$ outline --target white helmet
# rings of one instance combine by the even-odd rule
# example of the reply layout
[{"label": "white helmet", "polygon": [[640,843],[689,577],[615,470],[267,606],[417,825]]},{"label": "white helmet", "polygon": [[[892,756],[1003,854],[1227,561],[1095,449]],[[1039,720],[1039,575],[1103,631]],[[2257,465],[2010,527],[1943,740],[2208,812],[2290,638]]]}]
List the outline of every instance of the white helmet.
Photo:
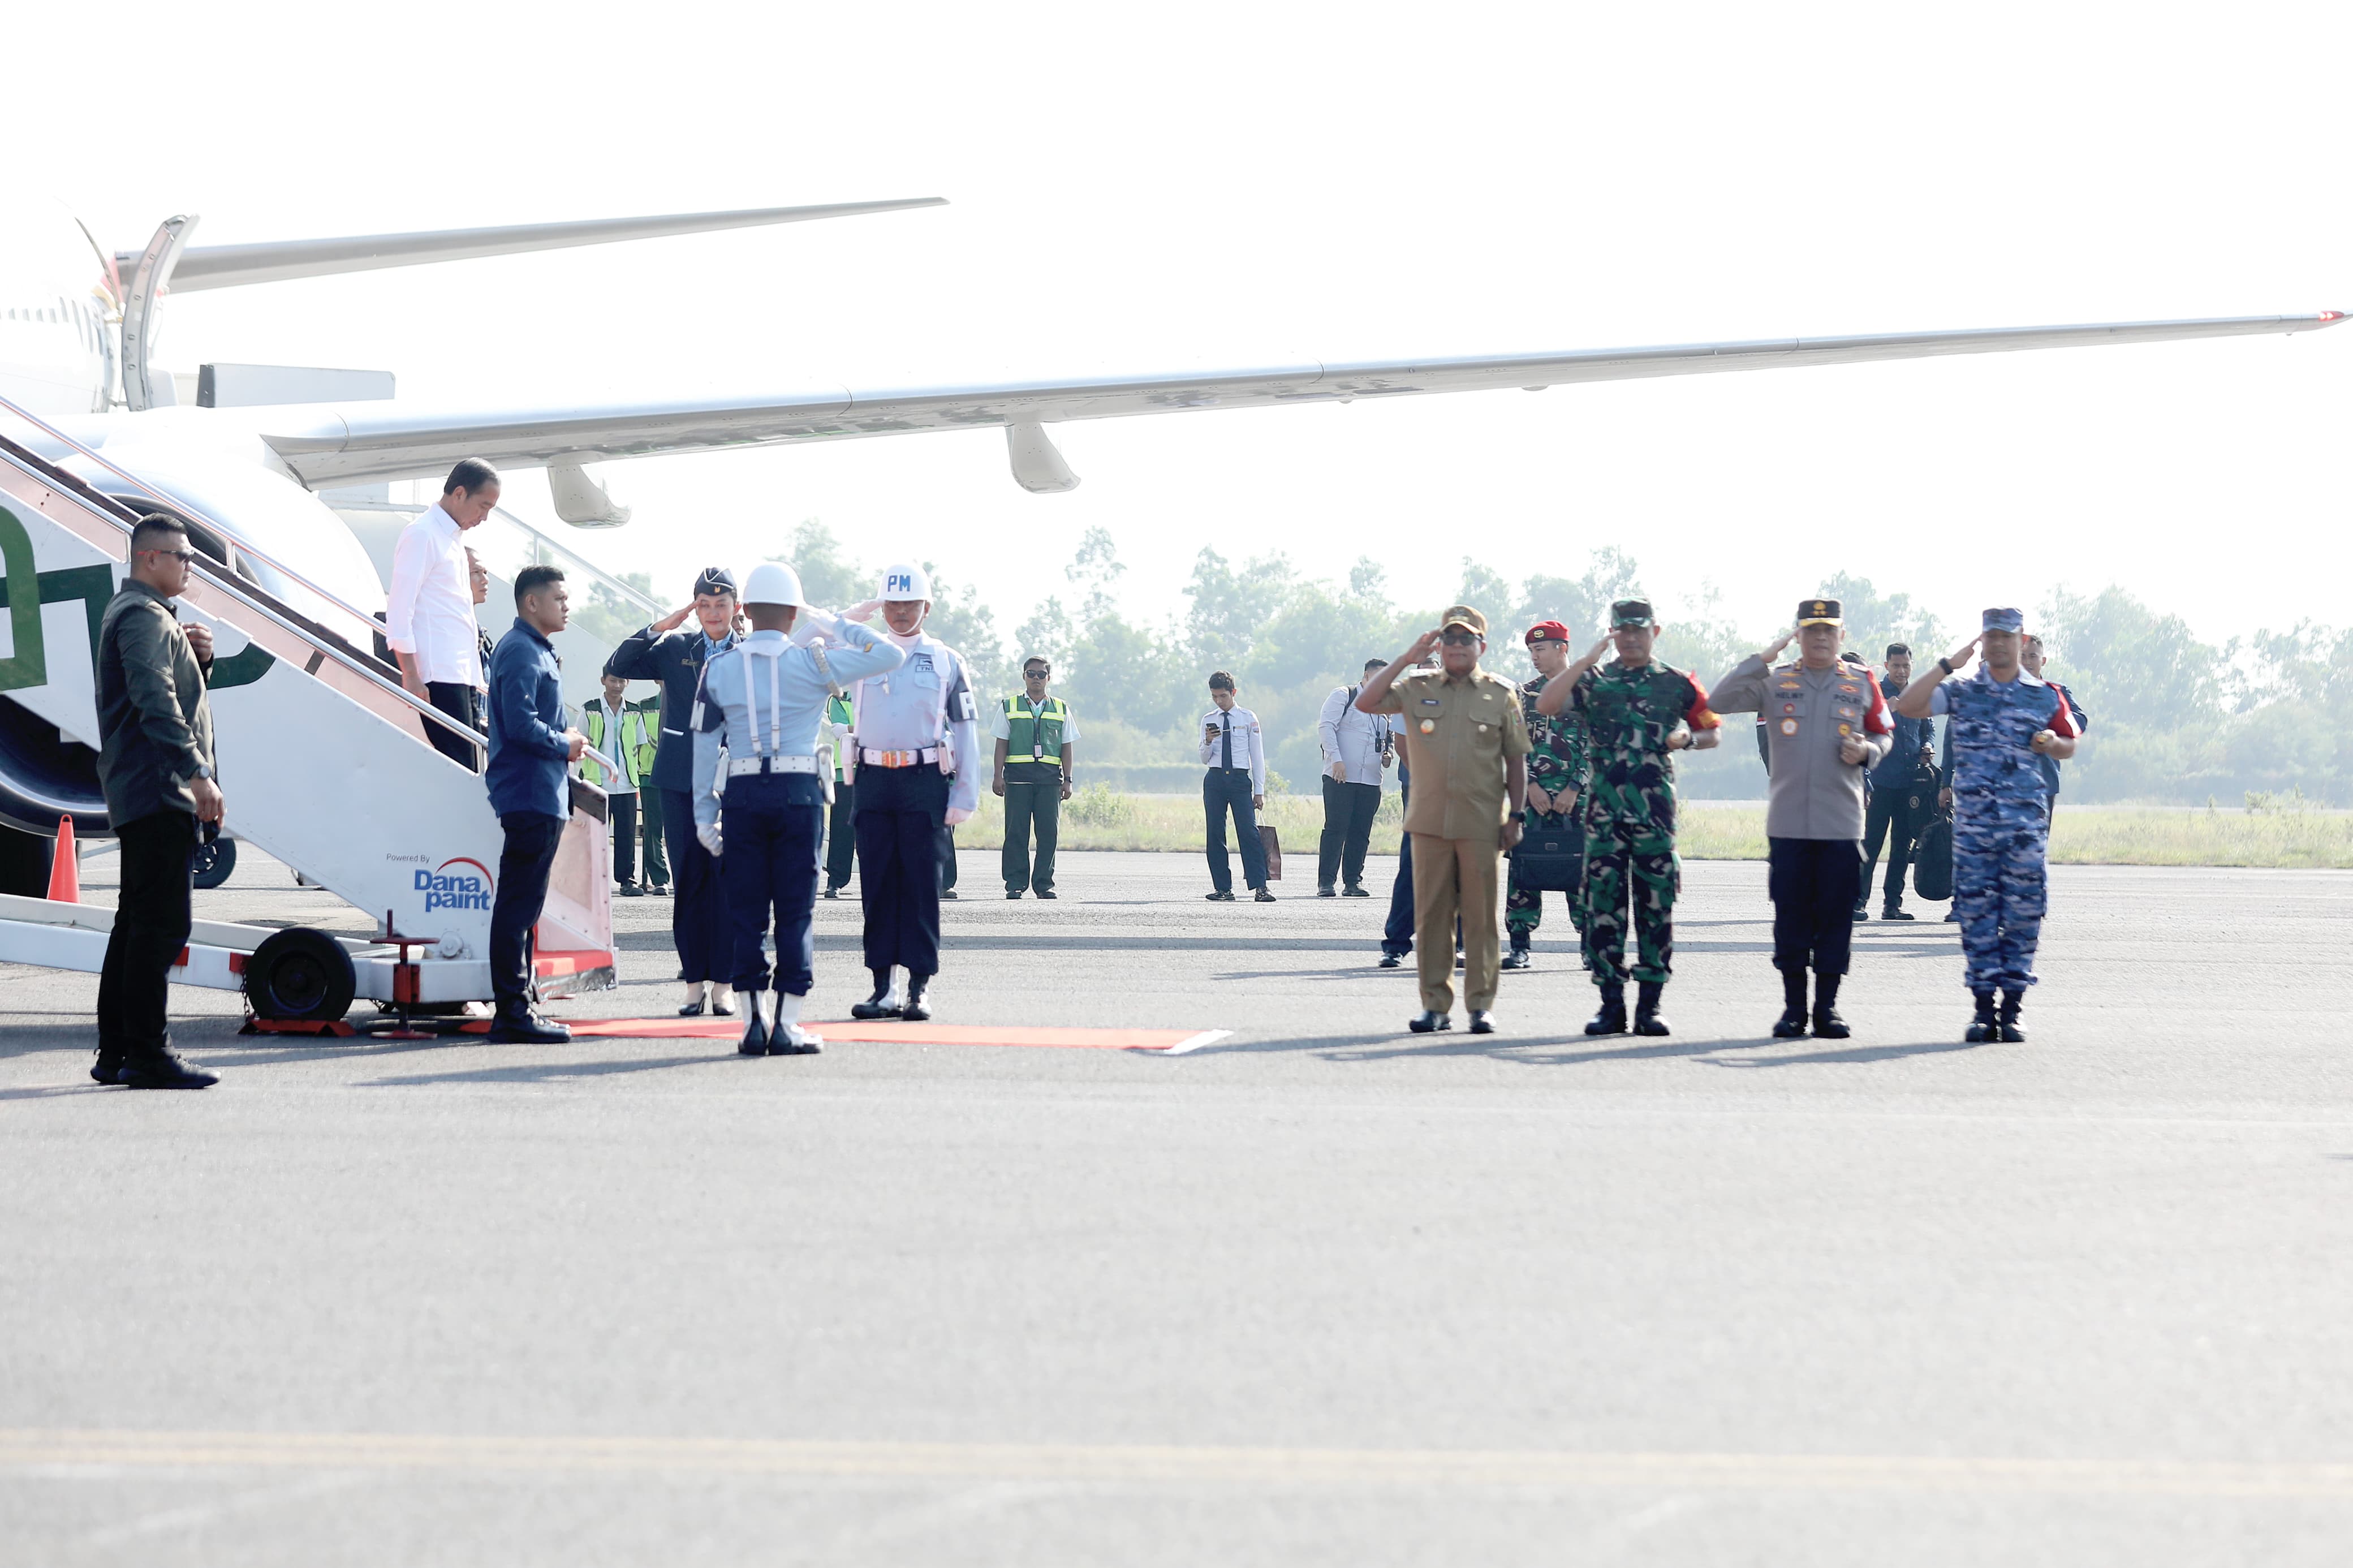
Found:
[{"label": "white helmet", "polygon": [[880,588],[875,597],[882,602],[931,601],[933,595],[927,572],[918,563],[899,563],[886,567],[881,575]]},{"label": "white helmet", "polygon": [[797,574],[792,567],[782,563],[767,562],[754,567],[747,577],[740,600],[746,606],[755,605],[798,607],[807,604]]}]

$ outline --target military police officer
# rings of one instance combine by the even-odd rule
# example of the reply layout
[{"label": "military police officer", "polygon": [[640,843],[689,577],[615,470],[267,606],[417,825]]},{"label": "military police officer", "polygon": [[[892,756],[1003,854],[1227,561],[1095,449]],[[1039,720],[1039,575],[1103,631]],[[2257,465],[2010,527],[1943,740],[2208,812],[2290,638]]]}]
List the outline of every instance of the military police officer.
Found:
[{"label": "military police officer", "polygon": [[856,1018],[930,1018],[926,990],[939,968],[940,856],[947,827],[969,819],[976,808],[979,775],[976,703],[967,668],[960,654],[922,630],[932,605],[928,573],[920,565],[902,563],[885,569],[877,598],[849,612],[860,621],[880,608],[890,642],[904,653],[905,664],[889,673],[856,681],[852,695],[857,796],[854,821],[863,905],[865,961],[874,978],[873,994],[851,1009]]},{"label": "military police officer", "polygon": [[[1582,930],[1577,885],[1581,879],[1583,831],[1577,809],[1587,784],[1590,762],[1584,719],[1573,711],[1548,718],[1536,712],[1537,697],[1569,665],[1568,632],[1562,622],[1550,619],[1528,628],[1524,639],[1538,673],[1518,688],[1531,749],[1527,758],[1527,786],[1521,853],[1540,830],[1570,845],[1575,861],[1565,894],[1573,928]],[[1542,919],[1542,889],[1521,885],[1520,862],[1515,858],[1504,911],[1511,951],[1500,961],[1502,969],[1525,969],[1531,963],[1532,938]]]},{"label": "military police officer", "polygon": [[[1661,626],[1647,600],[1626,599],[1611,605],[1611,632],[1539,693],[1535,710],[1547,719],[1567,711],[1581,715],[1588,728],[1591,761],[1584,807],[1583,950],[1586,964],[1601,994],[1601,1007],[1584,1027],[1588,1036],[1627,1031],[1625,942],[1630,904],[1639,948],[1631,973],[1640,987],[1633,1032],[1652,1037],[1672,1033],[1659,1005],[1672,970],[1672,910],[1680,882],[1672,753],[1686,748],[1707,749],[1717,743],[1721,724],[1696,679],[1652,657]],[[1601,659],[1614,648],[1618,657],[1603,666]]]},{"label": "military police officer", "polygon": [[680,1016],[701,1015],[708,990],[711,1010],[725,1016],[733,1012],[723,982],[731,974],[731,946],[717,866],[698,842],[691,791],[692,751],[691,713],[703,668],[711,657],[735,645],[738,583],[731,569],[712,565],[697,575],[691,603],[624,639],[606,662],[605,673],[625,679],[652,679],[661,685],[660,730],[651,782],[660,797],[669,861],[676,878],[671,927],[685,994]]},{"label": "military police officer", "polygon": [[[2065,697],[2021,664],[2022,614],[2011,606],[1984,610],[1980,635],[1923,671],[1897,700],[1896,710],[1909,717],[1947,716],[1947,753],[1956,759],[1953,775],[1954,901],[1976,1011],[1965,1037],[1970,1043],[2026,1038],[2019,1021],[2025,990],[2037,982],[2032,968],[2047,900],[2046,849],[2050,806],[2042,763],[2073,755],[2079,727]],[[1947,682],[1981,648],[1984,663],[1970,678]]]},{"label": "military police officer", "polygon": [[[730,916],[733,988],[745,1021],[738,1051],[746,1056],[815,1054],[822,1042],[799,1027],[799,1010],[813,980],[812,916],[828,780],[818,743],[830,691],[837,683],[897,669],[906,655],[872,632],[806,605],[797,574],[780,563],[766,563],[751,572],[742,600],[753,629],[747,638],[713,656],[705,668],[695,714],[693,797],[698,845],[719,861]],[[812,630],[839,641],[832,650],[788,642],[797,622],[805,642]],[[764,949],[773,914],[776,958],[772,976]]]}]

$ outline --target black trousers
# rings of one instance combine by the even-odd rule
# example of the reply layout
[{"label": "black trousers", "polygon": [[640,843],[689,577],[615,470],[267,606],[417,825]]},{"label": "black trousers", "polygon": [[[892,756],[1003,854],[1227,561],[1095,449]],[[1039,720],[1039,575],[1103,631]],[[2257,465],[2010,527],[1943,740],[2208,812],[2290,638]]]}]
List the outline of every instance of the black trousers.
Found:
[{"label": "black trousers", "polygon": [[1859,882],[1854,906],[1863,906],[1884,844],[1889,850],[1889,863],[1884,883],[1883,899],[1885,908],[1900,907],[1909,861],[1914,826],[1908,807],[1911,791],[1906,785],[1892,785],[1873,790],[1867,805],[1864,843],[1866,864]]},{"label": "black trousers", "polygon": [[[468,684],[432,680],[426,687],[432,706],[478,733],[485,727],[479,689]],[[475,743],[429,721],[424,721],[429,741],[436,750],[470,771],[480,772],[481,757]]]},{"label": "black trousers", "polygon": [[168,807],[116,826],[121,861],[118,908],[103,961],[96,1008],[100,1051],[119,1051],[134,1059],[153,1057],[168,1049],[168,971],[175,965],[191,932],[193,858],[197,841],[196,820],[186,813]]},{"label": "black trousers", "polygon": [[812,775],[752,774],[729,780],[722,820],[724,851],[720,862],[731,921],[733,989],[756,992],[767,987],[772,974],[763,945],[773,925],[776,940],[775,990],[790,995],[806,996],[813,981],[813,912],[825,811],[821,785]]},{"label": "black trousers", "polygon": [[564,818],[535,813],[518,812],[501,815],[500,821],[505,835],[491,918],[490,959],[496,1015],[500,1019],[519,1020],[528,1016],[533,996],[533,930],[543,909],[552,868],[565,823]]},{"label": "black trousers", "polygon": [[670,879],[668,859],[664,852],[664,827],[663,792],[649,784],[642,786],[638,796],[641,817],[644,872],[647,886],[666,887]]},{"label": "black trousers", "polygon": [[[1008,892],[1053,890],[1055,860],[1058,848],[1061,784],[1058,773],[1052,783],[1008,778],[1004,790],[1005,823],[1000,870]],[[1033,869],[1031,845],[1033,827],[1036,846]]]},{"label": "black trousers", "polygon": [[1856,841],[1772,837],[1768,839],[1768,891],[1774,905],[1774,964],[1785,972],[1811,969],[1823,973],[1846,973],[1850,962],[1853,904],[1862,886],[1861,845]]},{"label": "black trousers", "polygon": [[928,976],[939,972],[939,862],[950,784],[935,766],[920,764],[902,768],[860,767],[854,819],[862,904],[864,958],[870,970],[902,964],[912,974]]},{"label": "black trousers", "polygon": [[691,794],[683,790],[662,790],[661,794],[666,841],[675,881],[672,918],[673,942],[680,962],[680,979],[686,982],[727,981],[732,975],[732,944],[728,932],[724,896],[717,864],[695,835]]},{"label": "black trousers", "polygon": [[1264,889],[1267,880],[1263,844],[1259,834],[1252,800],[1251,775],[1247,768],[1228,769],[1212,767],[1205,773],[1203,789],[1207,831],[1207,856],[1215,891],[1230,892],[1232,884],[1226,838],[1226,817],[1230,811],[1237,834],[1246,885],[1252,889]]},{"label": "black trousers", "polygon": [[849,881],[854,865],[856,840],[854,823],[855,785],[850,783],[838,781],[828,820],[825,863],[826,882],[828,888],[839,890]]},{"label": "black trousers", "polygon": [[638,796],[635,792],[608,795],[613,878],[617,883],[634,883],[637,879],[637,851],[638,837]]},{"label": "black trousers", "polygon": [[1360,885],[1371,832],[1380,802],[1381,790],[1378,783],[1340,782],[1326,774],[1322,779],[1324,824],[1319,842],[1317,882],[1319,889],[1334,887],[1335,872],[1350,886]]}]

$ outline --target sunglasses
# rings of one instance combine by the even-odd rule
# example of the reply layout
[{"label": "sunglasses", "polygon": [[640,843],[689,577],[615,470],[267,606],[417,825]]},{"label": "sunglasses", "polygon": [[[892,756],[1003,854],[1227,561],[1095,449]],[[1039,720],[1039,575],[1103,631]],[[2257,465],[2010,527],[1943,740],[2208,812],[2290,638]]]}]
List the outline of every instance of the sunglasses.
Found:
[{"label": "sunglasses", "polygon": [[142,550],[139,553],[173,558],[184,563],[193,563],[197,557],[197,552],[185,548],[167,550],[162,549]]},{"label": "sunglasses", "polygon": [[1441,632],[1440,641],[1446,646],[1464,647],[1475,645],[1481,639],[1475,633],[1451,631]]},{"label": "sunglasses", "polygon": [[1051,673],[1050,668],[1031,668],[1024,671],[1024,679],[1041,679],[1049,678]]}]

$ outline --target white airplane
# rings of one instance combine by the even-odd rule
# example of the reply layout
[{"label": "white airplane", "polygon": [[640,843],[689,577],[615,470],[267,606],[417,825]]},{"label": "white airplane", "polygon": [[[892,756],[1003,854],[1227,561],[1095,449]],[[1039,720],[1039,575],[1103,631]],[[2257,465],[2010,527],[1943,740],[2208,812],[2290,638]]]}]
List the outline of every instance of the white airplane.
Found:
[{"label": "white airplane", "polygon": [[[695,398],[613,405],[465,410],[416,408],[397,400],[220,408],[179,405],[172,380],[153,364],[158,306],[167,294],[369,269],[934,205],[938,197],[209,247],[188,246],[195,218],[173,217],[140,252],[109,252],[64,211],[46,226],[6,232],[0,254],[0,431],[142,510],[161,501],[199,521],[198,544],[364,649],[383,601],[380,580],[362,544],[316,492],[375,480],[440,478],[459,457],[482,458],[503,468],[546,467],[559,517],[578,527],[613,526],[626,517],[583,466],[594,461],[727,447],[790,444],[993,426],[1006,430],[1012,476],[1033,493],[1066,492],[1079,483],[1047,433],[1054,423],[1116,416],[1293,405],[2007,351],[2313,331],[2337,323],[2343,313],[1905,333],[1357,363],[1318,363],[1210,372],[872,392],[830,383],[754,400]],[[0,820],[43,828],[12,784],[28,770],[56,784],[67,758],[31,755],[17,705],[0,697]]]}]

